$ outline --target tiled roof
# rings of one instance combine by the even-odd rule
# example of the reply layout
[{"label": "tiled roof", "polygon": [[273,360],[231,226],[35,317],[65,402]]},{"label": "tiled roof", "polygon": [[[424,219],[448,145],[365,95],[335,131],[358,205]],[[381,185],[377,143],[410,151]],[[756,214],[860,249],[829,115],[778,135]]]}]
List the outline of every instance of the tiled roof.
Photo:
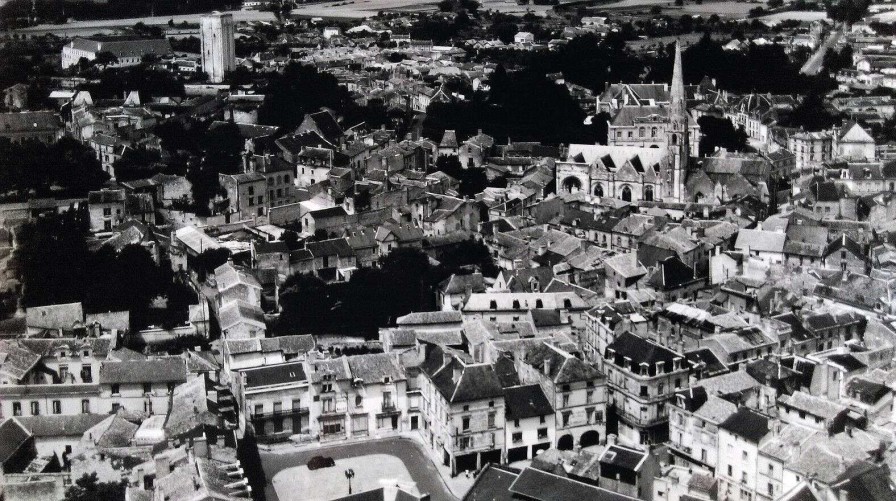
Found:
[{"label": "tiled roof", "polygon": [[185,360],[178,358],[165,358],[161,359],[136,360],[124,362],[110,361],[105,361],[100,365],[99,380],[101,384],[132,384],[169,382],[174,383],[181,383],[186,381],[187,374]]},{"label": "tiled roof", "polygon": [[0,465],[8,461],[31,436],[31,433],[15,418],[8,418],[0,424]]}]

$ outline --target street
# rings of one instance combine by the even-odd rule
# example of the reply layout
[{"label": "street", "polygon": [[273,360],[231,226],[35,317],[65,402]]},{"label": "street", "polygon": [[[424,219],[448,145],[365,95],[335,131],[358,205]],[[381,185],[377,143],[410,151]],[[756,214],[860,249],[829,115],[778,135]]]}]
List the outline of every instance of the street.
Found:
[{"label": "street", "polygon": [[384,454],[396,457],[402,461],[421,492],[429,493],[433,501],[456,501],[456,497],[452,495],[441,479],[440,474],[426,453],[418,443],[408,439],[395,438],[317,448],[292,452],[259,452],[264,469],[266,480],[265,494],[268,501],[280,501],[272,485],[273,476],[284,469],[305,464],[314,456],[327,456],[336,459],[343,459],[361,455]]},{"label": "street", "polygon": [[817,75],[822,68],[824,56],[828,50],[834,47],[838,43],[844,34],[844,30],[841,26],[833,30],[818,49],[816,51],[807,61],[800,70],[801,73],[808,75]]}]

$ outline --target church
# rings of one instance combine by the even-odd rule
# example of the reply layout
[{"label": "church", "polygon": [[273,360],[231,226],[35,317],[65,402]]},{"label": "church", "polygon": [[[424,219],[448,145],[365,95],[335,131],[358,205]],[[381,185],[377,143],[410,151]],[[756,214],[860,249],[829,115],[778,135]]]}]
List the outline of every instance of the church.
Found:
[{"label": "church", "polygon": [[630,202],[648,201],[681,202],[688,201],[685,185],[692,152],[696,152],[700,137],[699,126],[687,111],[687,98],[683,79],[681,49],[676,42],[673,76],[668,95],[668,103],[632,101],[613,110],[614,115],[609,123],[608,145],[592,145],[570,144],[566,160],[557,163],[556,183],[559,194],[583,191],[595,196],[615,198]]}]

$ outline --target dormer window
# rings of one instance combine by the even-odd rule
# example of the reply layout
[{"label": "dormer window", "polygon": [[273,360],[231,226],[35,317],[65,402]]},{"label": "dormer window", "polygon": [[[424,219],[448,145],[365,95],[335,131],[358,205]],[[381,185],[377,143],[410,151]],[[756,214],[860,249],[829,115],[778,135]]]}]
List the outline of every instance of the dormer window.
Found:
[{"label": "dormer window", "polygon": [[497,301],[495,300],[491,300],[490,303],[490,309],[495,310],[497,310]]}]

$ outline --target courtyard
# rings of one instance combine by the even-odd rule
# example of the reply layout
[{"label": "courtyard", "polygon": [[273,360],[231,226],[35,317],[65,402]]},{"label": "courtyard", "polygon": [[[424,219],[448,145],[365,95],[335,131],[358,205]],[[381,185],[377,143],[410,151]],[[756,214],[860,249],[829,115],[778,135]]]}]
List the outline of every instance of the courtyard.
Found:
[{"label": "courtyard", "polygon": [[[267,501],[290,501],[328,499],[348,495],[348,481],[345,476],[345,470],[352,469],[355,475],[352,481],[353,492],[357,493],[386,485],[413,486],[416,491],[429,494],[433,501],[453,501],[458,499],[445,484],[439,471],[421,445],[412,440],[401,438],[390,438],[379,440],[300,449],[285,445],[271,452],[260,451],[261,459],[267,482],[265,492]],[[315,456],[333,457],[337,466],[311,471],[306,467],[308,461]],[[460,478],[451,480],[457,482],[473,482]],[[392,482],[387,485],[380,482]],[[453,486],[457,492],[459,486]]]}]

